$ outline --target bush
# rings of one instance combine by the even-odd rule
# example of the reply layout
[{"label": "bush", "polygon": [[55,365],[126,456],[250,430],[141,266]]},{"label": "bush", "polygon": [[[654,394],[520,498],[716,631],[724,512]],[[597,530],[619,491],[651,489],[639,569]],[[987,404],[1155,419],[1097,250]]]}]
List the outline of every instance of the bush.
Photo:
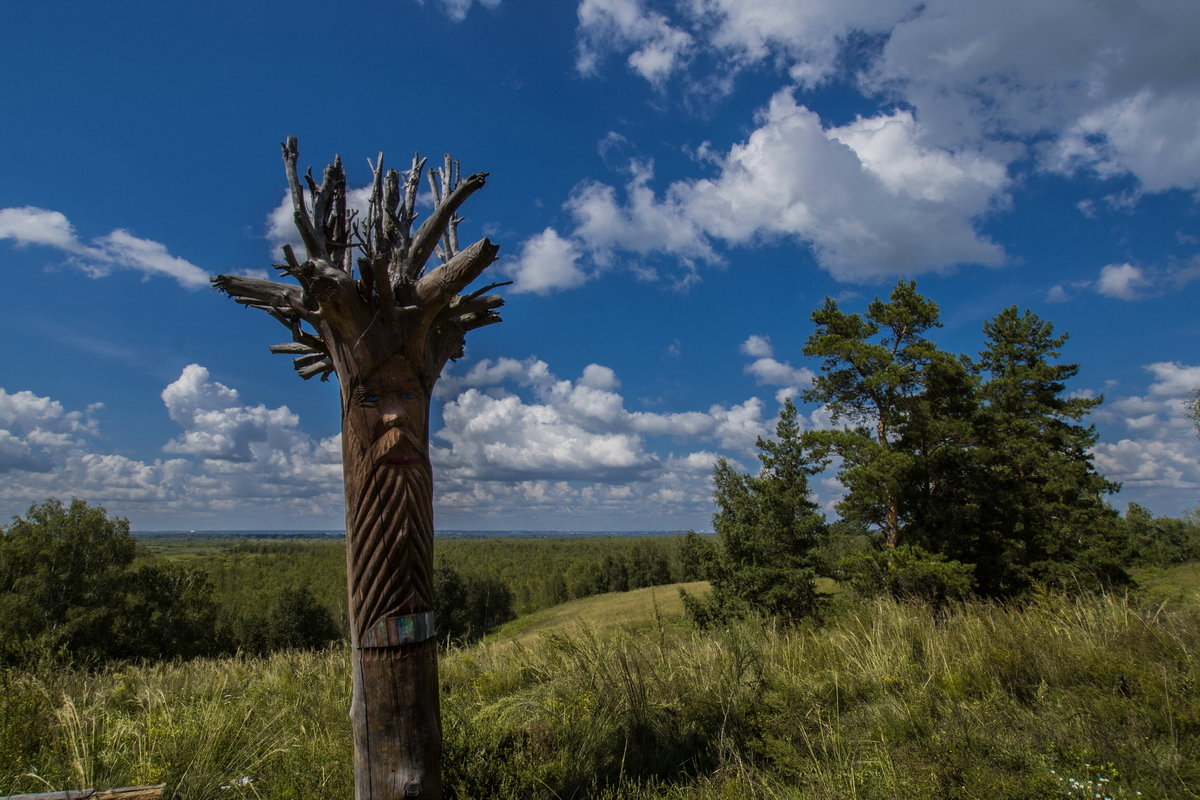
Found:
[{"label": "bush", "polygon": [[434,611],[438,635],[443,641],[468,642],[477,640],[489,630],[514,618],[512,592],[500,581],[489,577],[473,576],[464,579],[455,569],[445,566],[435,568],[434,583],[435,596]]},{"label": "bush", "polygon": [[949,600],[963,598],[970,594],[974,586],[973,571],[975,566],[951,560],[940,554],[930,553],[915,545],[902,545],[886,550],[868,550],[854,552],[842,558],[838,563],[839,577],[860,595],[866,597],[889,596],[895,599],[919,600],[937,606]]},{"label": "bush", "polygon": [[193,656],[212,650],[215,609],[211,586],[203,572],[161,563],[134,564],[139,551],[125,518],[108,517],[104,509],[74,498],[68,507],[57,499],[32,505],[24,519],[18,517],[5,529],[0,529],[0,660],[13,664],[44,653],[55,659],[94,663],[109,659]]}]

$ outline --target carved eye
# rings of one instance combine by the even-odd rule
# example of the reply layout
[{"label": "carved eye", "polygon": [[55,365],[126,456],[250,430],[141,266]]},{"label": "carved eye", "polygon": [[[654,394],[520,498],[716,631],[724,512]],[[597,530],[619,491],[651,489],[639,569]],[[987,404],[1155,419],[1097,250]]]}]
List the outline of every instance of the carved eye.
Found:
[{"label": "carved eye", "polygon": [[401,394],[401,398],[405,400],[412,400],[416,399],[416,395],[411,392],[406,392]]},{"label": "carved eye", "polygon": [[379,398],[377,394],[371,392],[360,386],[354,390],[353,397],[353,402],[361,406],[373,406],[378,404]]}]

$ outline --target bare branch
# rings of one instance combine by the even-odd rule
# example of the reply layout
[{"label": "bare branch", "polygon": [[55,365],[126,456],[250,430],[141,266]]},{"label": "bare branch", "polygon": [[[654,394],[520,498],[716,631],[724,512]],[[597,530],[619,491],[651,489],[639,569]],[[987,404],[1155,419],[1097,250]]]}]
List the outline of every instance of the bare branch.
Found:
[{"label": "bare branch", "polygon": [[293,285],[234,275],[219,275],[212,279],[212,286],[240,302],[258,304],[275,307],[298,314],[309,313],[305,305],[305,296],[301,288]]},{"label": "bare branch", "polygon": [[502,322],[501,316],[497,313],[489,311],[460,318],[457,321],[464,331],[470,331],[482,327]]},{"label": "bare branch", "polygon": [[448,196],[444,196],[431,215],[422,225],[414,237],[408,252],[407,274],[414,279],[418,276],[453,218],[456,211],[469,196],[484,186],[488,173],[476,173],[459,183]]},{"label": "bare branch", "polygon": [[383,222],[386,239],[389,249],[395,246],[401,232],[401,226],[397,213],[401,200],[401,196],[398,171],[390,168],[386,174],[384,183],[383,206],[384,218]]},{"label": "bare branch", "polygon": [[354,226],[354,221],[357,211],[347,208],[347,198],[345,173],[340,160],[340,156],[335,156],[334,164],[337,170],[338,185],[334,198],[334,225],[327,231],[327,236],[334,241],[341,250],[341,262],[338,266],[348,274],[352,274],[354,262],[353,258],[351,236]]},{"label": "bare branch", "polygon": [[302,326],[302,321],[300,317],[287,314],[277,309],[267,308],[266,312],[289,330],[294,341],[307,346],[314,352],[328,352],[322,337],[306,332]]},{"label": "bare branch", "polygon": [[303,379],[307,380],[319,375],[323,381],[328,379],[328,375],[334,372],[334,366],[328,358],[318,362],[302,365],[298,363],[302,359],[296,359],[293,365],[297,372]]},{"label": "bare branch", "polygon": [[[443,238],[444,246],[444,254],[441,261],[446,262],[458,253],[458,242],[457,227],[461,219],[457,214],[452,214]],[[444,188],[443,195],[449,195],[460,181],[460,165],[458,161],[453,159],[447,152],[444,156],[443,181]]]},{"label": "bare branch", "polygon": [[466,296],[457,294],[437,316],[437,321],[462,316],[470,313],[498,308],[505,304],[505,299],[499,295],[480,296],[476,295]]},{"label": "bare branch", "polygon": [[297,342],[289,342],[269,346],[269,352],[276,354],[310,354],[317,351],[305,344]]},{"label": "bare branch", "polygon": [[290,244],[284,244],[282,248],[287,264],[287,272],[299,278],[304,269],[296,257]]},{"label": "bare branch", "polygon": [[514,281],[502,281],[489,284],[465,296],[469,299],[472,299],[488,292],[494,289],[514,284]]},{"label": "bare branch", "polygon": [[448,262],[421,278],[416,287],[417,294],[424,306],[435,313],[441,310],[454,296],[477,278],[485,268],[495,261],[499,247],[484,238],[462,251]]},{"label": "bare branch", "polygon": [[315,354],[306,354],[294,359],[293,366],[297,370],[328,361],[328,355],[323,353],[317,353]]},{"label": "bare branch", "polygon": [[441,325],[450,320],[456,320],[461,321],[473,315],[492,311],[505,305],[505,299],[499,295],[477,296],[466,296],[458,295],[435,317],[431,327]]},{"label": "bare branch", "polygon": [[411,244],[411,226],[416,217],[415,206],[420,184],[420,178],[427,162],[426,158],[421,158],[415,152],[410,169],[404,176],[405,191],[403,205],[399,218],[403,238],[402,243],[406,258]]},{"label": "bare branch", "polygon": [[327,253],[310,217],[304,201],[304,191],[300,183],[297,170],[298,154],[298,139],[290,135],[285,142],[281,144],[294,211],[293,215],[295,223],[306,248],[310,260],[314,258],[327,259]]},{"label": "bare branch", "polygon": [[[316,185],[311,176],[311,169],[307,172],[305,178],[309,185],[312,198],[312,217],[314,226],[327,252],[332,248],[343,252],[347,246],[346,238],[345,201],[345,175],[339,155],[325,168],[321,185]],[[341,252],[330,256],[333,263],[340,269],[348,271]]]}]

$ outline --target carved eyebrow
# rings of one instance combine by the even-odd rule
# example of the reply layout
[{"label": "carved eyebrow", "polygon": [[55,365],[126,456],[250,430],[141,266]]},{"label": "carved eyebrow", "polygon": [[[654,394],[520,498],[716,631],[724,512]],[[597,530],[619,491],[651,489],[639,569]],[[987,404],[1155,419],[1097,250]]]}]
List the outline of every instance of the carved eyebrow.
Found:
[{"label": "carved eyebrow", "polygon": [[377,393],[370,390],[362,384],[355,386],[351,392],[351,402],[357,404],[373,403],[378,401],[378,397]]}]

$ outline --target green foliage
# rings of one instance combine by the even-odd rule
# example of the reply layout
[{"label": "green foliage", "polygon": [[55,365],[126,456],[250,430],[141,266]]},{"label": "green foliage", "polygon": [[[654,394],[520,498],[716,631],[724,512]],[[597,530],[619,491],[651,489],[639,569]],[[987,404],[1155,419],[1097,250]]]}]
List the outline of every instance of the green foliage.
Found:
[{"label": "green foliage", "polygon": [[680,582],[707,580],[711,574],[717,554],[717,548],[712,540],[702,536],[693,530],[688,530],[680,543],[679,552],[680,567],[678,577]]},{"label": "green foliage", "polygon": [[[1014,594],[1039,583],[1090,588],[1128,582],[1120,566],[1116,513],[1104,502],[1104,496],[1118,488],[1096,472],[1090,451],[1096,440],[1094,429],[1079,422],[1102,399],[1066,395],[1066,381],[1078,372],[1078,365],[1056,363],[1066,336],[1055,336],[1053,325],[1032,313],[1009,307],[983,326],[988,345],[980,355],[979,370],[988,376],[981,386],[977,453],[984,485],[977,495],[983,529],[975,550],[985,550],[989,558],[978,559],[980,588],[991,594]],[[969,560],[948,545],[942,551]]]},{"label": "green foliage", "polygon": [[862,597],[888,596],[898,600],[919,600],[941,608],[947,601],[963,599],[973,591],[974,566],[950,560],[940,554],[930,553],[915,545],[901,545],[887,550],[862,550],[848,554],[838,564],[839,577]]},{"label": "green foliage", "polygon": [[325,605],[321,603],[307,586],[288,585],[277,591],[268,605],[264,616],[241,618],[236,639],[237,646],[250,652],[262,654],[280,650],[321,648],[344,635]]},{"label": "green foliage", "polygon": [[1128,553],[1128,561],[1139,566],[1157,566],[1164,567],[1183,562],[1200,560],[1200,521],[1194,514],[1185,519],[1155,518],[1149,510],[1135,503],[1129,503],[1124,518],[1124,536]]},{"label": "green foliage", "polygon": [[[547,608],[570,599],[680,580],[684,552],[688,547],[685,536],[597,537],[524,539],[438,538],[435,549],[435,575],[442,575],[436,613],[438,629],[454,641],[472,641],[512,615]],[[171,563],[203,568],[212,578],[222,626],[218,632],[220,647],[228,653],[239,649],[256,654],[287,646],[286,639],[272,638],[268,611],[280,603],[279,587],[303,587],[324,610],[313,609],[312,618],[331,617],[341,638],[347,637],[344,542],[325,538],[269,539],[176,536],[172,539],[159,535],[153,541],[157,553],[172,554]],[[704,547],[712,541],[698,536]]]},{"label": "green foliage", "polygon": [[753,611],[796,619],[814,614],[817,606],[815,549],[825,536],[824,518],[811,498],[807,478],[824,467],[803,444],[796,420],[796,409],[789,399],[783,407],[774,440],[758,440],[761,468],[757,476],[738,473],[724,458],[717,463],[714,474],[716,513],[712,521],[718,536],[719,552],[708,570],[713,592],[707,600],[687,599],[689,613],[701,625]]},{"label": "green foliage", "polygon": [[508,587],[494,578],[474,576],[463,578],[454,568],[439,564],[434,573],[435,604],[434,611],[438,634],[442,639],[461,643],[475,641],[488,631],[514,618],[512,594]]},{"label": "green foliage", "polygon": [[512,593],[514,609],[519,614],[553,606],[565,601],[604,593],[679,581],[681,536],[625,537],[573,536],[538,538],[439,538],[435,548],[435,561],[453,568],[461,574],[492,578],[508,586]]},{"label": "green foliage", "polygon": [[911,412],[913,400],[924,392],[926,371],[938,352],[924,333],[940,325],[938,305],[918,294],[914,282],[901,282],[895,286],[887,303],[877,298],[869,304],[866,318],[843,312],[831,297],[811,317],[817,327],[804,348],[805,355],[823,359],[823,372],[814,378],[812,387],[804,392],[804,400],[826,404],[836,421],[846,419],[854,426],[822,441],[842,457],[845,464],[838,477],[850,491],[840,510],[845,518],[877,524],[891,546],[900,543],[900,493],[911,463],[911,454],[893,446],[899,428]]},{"label": "green foliage", "polygon": [[1117,488],[1094,469],[1091,452],[1096,432],[1080,422],[1101,399],[1067,395],[1065,383],[1079,371],[1077,365],[1057,362],[1066,337],[1055,334],[1052,323],[1010,307],[983,325],[987,343],[978,361],[939,350],[925,335],[939,326],[937,305],[916,293],[915,283],[899,282],[887,301],[873,300],[865,317],[843,312],[831,298],[811,316],[817,326],[804,352],[823,359],[824,373],[816,377],[804,399],[826,403],[834,418],[851,424],[840,430],[810,432],[803,437],[815,450],[834,453],[842,458],[838,476],[848,491],[837,509],[845,522],[876,529],[891,548],[906,542],[958,562],[974,564],[977,591],[987,596],[1014,596],[1038,586],[1091,590],[1127,584],[1123,531],[1104,496]]},{"label": "green foliage", "polygon": [[191,656],[211,651],[214,645],[212,632],[215,609],[206,575],[179,565],[136,561],[137,547],[126,519],[107,516],[104,509],[73,498],[69,506],[52,499],[31,506],[25,518],[16,517],[6,529],[0,529],[0,659],[12,662],[45,653],[57,658],[93,663],[112,658]]},{"label": "green foliage", "polygon": [[1193,400],[1187,405],[1188,414],[1195,424],[1198,434],[1200,434],[1200,389],[1193,391]]}]

